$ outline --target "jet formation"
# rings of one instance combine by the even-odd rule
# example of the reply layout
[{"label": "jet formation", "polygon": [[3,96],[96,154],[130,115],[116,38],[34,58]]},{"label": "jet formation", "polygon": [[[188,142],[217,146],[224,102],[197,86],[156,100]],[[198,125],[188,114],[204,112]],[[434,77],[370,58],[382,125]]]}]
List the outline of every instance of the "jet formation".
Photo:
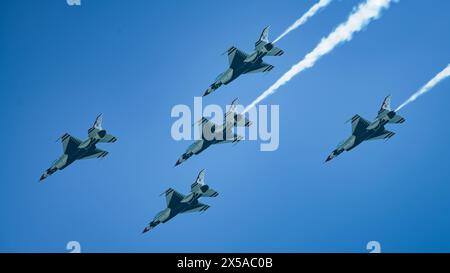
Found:
[{"label": "jet formation", "polygon": [[[207,96],[223,85],[227,85],[243,74],[263,72],[269,72],[275,67],[262,61],[265,56],[283,56],[284,51],[276,47],[269,40],[269,30],[267,26],[262,32],[259,39],[255,44],[255,49],[250,55],[234,47],[227,50],[229,64],[229,68],[218,76],[205,92],[203,96]],[[237,98],[231,104],[229,109],[223,117],[223,123],[219,125],[203,117],[196,123],[201,131],[201,138],[190,145],[187,149],[177,160],[175,166],[178,166],[193,156],[201,153],[212,145],[228,143],[237,143],[244,138],[232,131],[238,127],[249,127],[252,123],[243,114],[237,113]],[[63,145],[63,154],[40,176],[40,182],[57,171],[62,170],[77,160],[85,159],[102,158],[107,156],[109,152],[96,148],[97,143],[113,143],[118,139],[102,128],[102,115],[100,114],[96,119],[93,125],[88,131],[88,138],[83,141],[66,133],[60,139]],[[363,142],[368,140],[389,139],[396,134],[385,129],[386,124],[403,123],[405,119],[392,110],[390,105],[391,97],[387,95],[375,119],[371,122],[358,115],[353,116],[351,120],[352,128],[352,134],[327,156],[326,163],[346,151],[350,151]],[[191,190],[186,196],[169,187],[164,193],[167,207],[156,215],[143,231],[144,234],[162,223],[165,223],[179,214],[191,212],[204,212],[211,206],[198,202],[201,197],[217,197],[219,193],[204,183],[205,171],[201,170],[196,180],[191,186]]]},{"label": "jet formation", "polygon": [[163,193],[165,195],[167,208],[158,213],[151,222],[147,225],[143,231],[145,233],[154,228],[161,223],[165,223],[173,218],[177,215],[182,213],[199,212],[203,212],[207,210],[210,206],[199,202],[198,199],[201,197],[214,197],[218,196],[218,192],[212,189],[204,183],[205,172],[203,169],[198,175],[197,179],[191,186],[191,192],[186,195],[180,193],[171,188],[170,188]]},{"label": "jet formation", "polygon": [[88,138],[83,141],[66,133],[59,139],[63,145],[63,155],[52,164],[52,166],[45,171],[40,178],[40,181],[42,181],[57,171],[62,170],[77,160],[86,159],[102,158],[107,156],[108,152],[97,148],[96,143],[111,143],[116,142],[117,138],[107,133],[102,127],[102,116],[100,113],[97,117],[92,127],[88,131]]},{"label": "jet formation", "polygon": [[385,125],[389,123],[396,123],[396,124],[405,122],[405,119],[392,110],[390,105],[391,101],[391,96],[387,96],[383,102],[377,116],[373,122],[370,122],[358,115],[353,116],[351,120],[352,126],[352,135],[344,141],[327,157],[326,162],[331,160],[341,154],[342,152],[351,150],[363,142],[369,140],[378,140],[383,139],[388,140],[396,134],[385,129]]},{"label": "jet formation", "polygon": [[269,32],[269,27],[266,27],[261,34],[259,39],[255,44],[255,50],[250,55],[240,50],[233,46],[226,51],[228,55],[229,67],[225,72],[221,73],[205,92],[203,96],[206,96],[219,88],[220,86],[228,84],[243,74],[263,72],[268,72],[272,70],[274,66],[263,62],[263,58],[266,56],[280,56],[284,54],[284,51],[276,47],[271,43],[270,43],[268,38]]},{"label": "jet formation", "polygon": [[237,100],[236,98],[232,103],[224,118],[223,124],[219,125],[212,122],[208,119],[204,117],[199,121],[201,130],[202,130],[201,139],[196,141],[192,144],[187,149],[176,162],[175,166],[179,165],[194,155],[198,155],[212,145],[230,143],[237,143],[242,140],[242,136],[232,132],[233,128],[238,127],[249,127],[252,123],[245,116],[236,112]]}]

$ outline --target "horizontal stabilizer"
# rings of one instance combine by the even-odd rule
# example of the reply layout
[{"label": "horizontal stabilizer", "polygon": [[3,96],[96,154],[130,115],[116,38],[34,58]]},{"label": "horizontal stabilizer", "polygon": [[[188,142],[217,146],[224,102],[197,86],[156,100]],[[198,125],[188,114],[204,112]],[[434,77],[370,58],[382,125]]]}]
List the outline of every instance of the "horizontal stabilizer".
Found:
[{"label": "horizontal stabilizer", "polygon": [[403,123],[405,122],[405,118],[404,118],[401,116],[397,114],[395,116],[388,121],[388,123],[394,123],[398,124]]},{"label": "horizontal stabilizer", "polygon": [[106,134],[104,137],[99,140],[99,142],[106,143],[113,143],[117,141],[117,138],[110,134]]},{"label": "horizontal stabilizer", "polygon": [[216,197],[220,194],[218,192],[212,189],[208,189],[205,193],[202,194],[203,197]]},{"label": "horizontal stabilizer", "polygon": [[274,46],[270,49],[266,55],[269,56],[280,56],[284,54],[284,51]]}]

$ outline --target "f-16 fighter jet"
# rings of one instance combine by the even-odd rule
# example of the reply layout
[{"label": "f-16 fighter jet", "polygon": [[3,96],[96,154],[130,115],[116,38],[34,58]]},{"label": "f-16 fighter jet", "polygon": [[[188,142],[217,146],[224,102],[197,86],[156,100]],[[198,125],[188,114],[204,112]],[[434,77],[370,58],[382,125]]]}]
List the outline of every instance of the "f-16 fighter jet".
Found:
[{"label": "f-16 fighter jet", "polygon": [[102,127],[102,115],[100,114],[96,119],[92,128],[88,129],[88,139],[83,141],[76,138],[66,133],[60,138],[63,145],[63,155],[53,163],[51,167],[45,171],[43,175],[40,178],[40,182],[58,170],[62,170],[77,160],[84,159],[101,158],[106,156],[109,152],[96,148],[96,143],[111,143],[117,141],[116,137],[109,134]]},{"label": "f-16 fighter jet", "polygon": [[201,139],[193,143],[180,158],[176,162],[175,166],[177,166],[188,159],[193,155],[197,155],[209,147],[214,144],[236,143],[242,140],[242,136],[240,136],[232,132],[233,127],[249,127],[252,123],[245,116],[236,112],[237,98],[232,103],[229,110],[224,117],[224,121],[222,125],[218,125],[203,117],[199,122],[202,130]]},{"label": "f-16 fighter jet", "polygon": [[191,192],[185,196],[170,188],[164,192],[166,198],[167,208],[157,214],[153,220],[147,225],[143,231],[143,233],[147,232],[155,227],[161,223],[165,223],[177,215],[181,213],[196,212],[203,212],[207,210],[210,206],[201,203],[197,200],[201,197],[214,197],[218,196],[218,192],[210,188],[204,182],[205,171],[203,169],[199,174],[196,180],[191,187]]},{"label": "f-16 fighter jet", "polygon": [[380,109],[376,118],[372,123],[368,121],[356,114],[351,120],[352,124],[352,135],[348,139],[343,142],[330,154],[326,160],[326,162],[329,161],[340,154],[344,151],[349,151],[364,141],[368,140],[372,140],[385,139],[387,140],[395,135],[395,133],[390,131],[386,130],[384,126],[389,123],[402,123],[406,120],[390,108],[391,96],[387,96],[384,101]]},{"label": "f-16 fighter jet", "polygon": [[262,61],[263,57],[268,56],[281,56],[284,52],[280,49],[276,47],[268,40],[269,29],[267,26],[263,31],[259,39],[255,45],[255,51],[249,55],[234,47],[232,47],[227,51],[229,63],[229,68],[218,76],[215,81],[205,92],[203,96],[208,95],[217,89],[222,85],[227,85],[241,75],[249,73],[268,72],[272,70],[275,67]]}]

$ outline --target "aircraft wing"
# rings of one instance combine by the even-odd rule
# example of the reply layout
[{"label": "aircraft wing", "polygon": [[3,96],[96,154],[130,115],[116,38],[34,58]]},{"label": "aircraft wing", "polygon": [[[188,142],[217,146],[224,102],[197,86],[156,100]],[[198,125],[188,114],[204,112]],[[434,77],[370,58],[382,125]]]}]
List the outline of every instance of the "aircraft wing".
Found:
[{"label": "aircraft wing", "polygon": [[215,133],[216,131],[217,130],[221,128],[218,128],[218,125],[208,119],[204,117],[201,117],[203,118],[199,121],[200,123],[201,128],[202,132],[202,137],[205,137],[205,134],[211,133]]},{"label": "aircraft wing", "polygon": [[79,159],[90,159],[106,157],[108,154],[108,152],[97,148],[96,149],[89,153],[85,155],[81,158]]},{"label": "aircraft wing", "polygon": [[271,71],[274,67],[275,66],[267,64],[263,62],[260,64],[255,65],[252,69],[246,72],[245,74],[250,73],[267,72]]},{"label": "aircraft wing", "polygon": [[386,130],[383,131],[378,134],[374,135],[373,135],[369,138],[366,140],[373,140],[388,139],[394,136],[395,134],[396,133]]},{"label": "aircraft wing", "polygon": [[165,193],[167,207],[174,207],[172,206],[181,202],[181,201],[185,196],[171,188],[169,188]]},{"label": "aircraft wing", "polygon": [[202,118],[199,122],[201,123],[202,127],[208,126],[209,127],[218,126],[213,122],[208,119],[209,118],[202,117]]},{"label": "aircraft wing", "polygon": [[230,68],[235,68],[238,66],[239,66],[244,63],[244,61],[248,56],[247,54],[240,50],[234,47],[232,47],[227,51],[228,55],[229,64]]},{"label": "aircraft wing", "polygon": [[61,139],[63,146],[63,150],[65,154],[66,154],[76,149],[82,142],[82,141],[66,133],[61,138]]},{"label": "aircraft wing", "polygon": [[199,202],[197,204],[193,205],[181,213],[185,213],[200,212],[205,211],[211,206],[203,204]]},{"label": "aircraft wing", "polygon": [[370,124],[370,122],[358,115],[356,115],[351,119],[352,121],[352,133],[354,134],[359,132],[362,130],[366,129]]}]

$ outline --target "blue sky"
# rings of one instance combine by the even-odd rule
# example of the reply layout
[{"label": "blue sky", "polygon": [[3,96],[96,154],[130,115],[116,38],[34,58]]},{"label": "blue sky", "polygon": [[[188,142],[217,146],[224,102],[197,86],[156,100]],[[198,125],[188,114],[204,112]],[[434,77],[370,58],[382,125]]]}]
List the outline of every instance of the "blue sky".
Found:
[{"label": "blue sky", "polygon": [[[367,142],[325,165],[325,157],[350,133],[350,125],[343,123],[355,114],[373,119],[385,95],[393,94],[393,106],[397,106],[447,65],[450,59],[450,22],[448,1],[399,1],[364,30],[323,58],[312,68],[300,74],[263,103],[280,105],[280,148],[274,152],[259,152],[259,142],[243,142],[236,146],[228,145],[213,147],[176,168],[172,166],[191,141],[173,141],[170,134],[172,106],[179,104],[190,105],[227,66],[226,56],[219,55],[233,45],[249,53],[264,26],[270,25],[273,39],[307,10],[315,1],[230,1],[155,1],[83,0],[80,7],[69,7],[64,0],[3,2],[0,19],[0,109],[2,156],[0,179],[1,252],[65,252],[66,242],[78,240],[84,252],[363,252],[368,241],[380,241],[383,252],[450,252],[450,170],[448,166],[450,123],[448,108],[450,81],[444,81],[431,92],[402,110],[406,123],[388,127],[397,134],[389,142]],[[340,24],[360,1],[336,1],[278,43],[286,55],[265,59],[276,68],[266,75],[254,74],[244,76],[207,97],[203,102],[225,105],[237,97],[247,105]],[[117,143],[98,146],[111,152],[105,160],[77,162],[39,184],[39,177],[62,152],[61,144],[54,141],[65,132],[84,139],[98,112],[104,114],[104,128],[119,138]],[[202,200],[212,207],[203,214],[181,215],[143,236],[141,230],[165,205],[165,199],[158,195],[170,186],[185,193],[203,167],[206,171],[206,182],[220,193],[219,197]]]}]

